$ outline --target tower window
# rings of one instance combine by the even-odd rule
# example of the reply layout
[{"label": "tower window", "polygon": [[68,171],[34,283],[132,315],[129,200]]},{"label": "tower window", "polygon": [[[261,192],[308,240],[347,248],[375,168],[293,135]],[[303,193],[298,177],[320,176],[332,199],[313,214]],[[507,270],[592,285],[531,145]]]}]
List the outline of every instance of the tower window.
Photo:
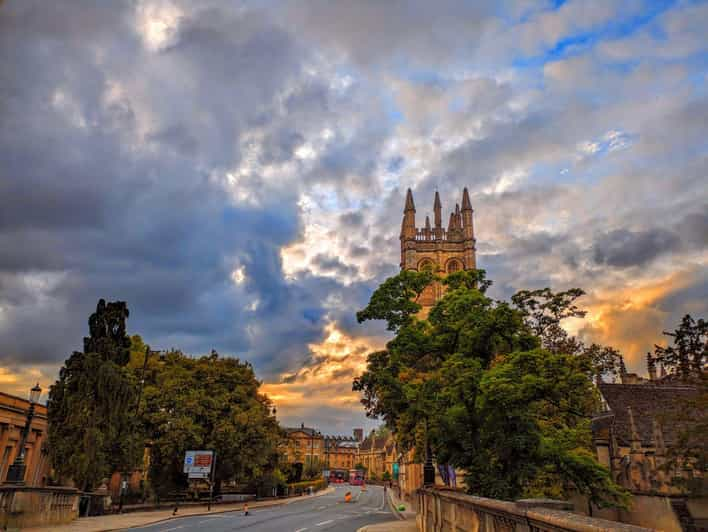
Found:
[{"label": "tower window", "polygon": [[435,270],[433,261],[429,259],[424,259],[419,263],[418,267],[418,271],[433,271]]},{"label": "tower window", "polygon": [[447,271],[448,273],[452,273],[461,270],[460,262],[456,260],[452,260],[448,262],[447,267]]}]

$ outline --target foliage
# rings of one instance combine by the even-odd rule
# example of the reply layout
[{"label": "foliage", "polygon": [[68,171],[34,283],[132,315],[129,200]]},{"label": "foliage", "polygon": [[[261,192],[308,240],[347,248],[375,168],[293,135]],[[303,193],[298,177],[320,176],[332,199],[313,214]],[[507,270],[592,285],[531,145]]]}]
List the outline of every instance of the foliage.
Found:
[{"label": "foliage", "polygon": [[540,339],[542,347],[554,353],[574,354],[582,357],[590,363],[588,371],[594,376],[609,376],[614,377],[618,375],[622,361],[619,351],[609,346],[602,346],[594,343],[587,346],[577,338],[569,335],[562,325],[563,320],[574,318],[578,319],[586,316],[586,311],[577,306],[576,300],[586,293],[580,288],[574,288],[560,292],[554,292],[549,288],[531,291],[527,290],[519,291],[511,297],[512,305],[523,314],[525,322]]},{"label": "foliage", "polygon": [[391,480],[391,475],[389,471],[384,471],[382,475],[382,479],[383,481],[387,481]]},{"label": "foliage", "polygon": [[289,489],[291,494],[299,494],[304,493],[308,491],[311,486],[314,491],[318,491],[322,489],[326,488],[327,484],[324,479],[317,479],[319,480],[314,480],[299,482],[288,484]]},{"label": "foliage", "polygon": [[[443,280],[447,287],[444,297],[434,305],[425,321],[412,315],[393,324],[396,334],[383,351],[370,354],[365,372],[354,381],[353,389],[361,392],[367,415],[382,418],[395,432],[400,450],[413,449],[420,461],[429,446],[437,461],[466,469],[469,490],[479,495],[503,498],[566,494],[574,490],[587,495],[597,504],[625,504],[627,495],[611,481],[609,472],[592,457],[589,419],[598,405],[592,382],[594,354],[564,353],[541,347],[546,334],[563,318],[584,314],[572,303],[583,293],[579,289],[555,295],[549,290],[525,292],[510,304],[490,299],[483,292],[489,285],[482,272],[458,272]],[[375,310],[368,307],[358,314],[376,320],[400,315],[385,306],[400,306],[400,295],[391,293],[392,287],[421,284],[427,278],[415,272],[403,272],[405,280],[393,278],[386,281],[386,298],[378,297]]]},{"label": "foliage", "polygon": [[225,480],[247,483],[273,473],[277,463],[277,446],[283,436],[271,411],[272,405],[266,396],[258,393],[260,382],[256,379],[251,365],[232,358],[222,358],[214,351],[208,356],[190,358],[177,351],[173,351],[160,358],[154,357],[149,361],[142,406],[143,420],[147,437],[152,442],[150,472],[151,483],[165,493],[187,486],[182,467],[185,451],[193,449],[208,449],[216,451],[216,465],[215,478],[217,486]]},{"label": "foliage", "polygon": [[129,360],[130,340],[126,333],[125,322],[129,314],[125,302],[106,302],[101,298],[94,313],[89,318],[89,337],[84,338],[84,352],[74,352],[66,361],[55,384],[51,386],[48,399],[49,451],[51,460],[60,477],[71,478],[82,490],[91,490],[105,477],[109,477],[112,472],[130,470],[140,462],[143,445],[135,414],[137,406],[137,381],[126,366]]},{"label": "foliage", "polygon": [[708,321],[701,318],[696,320],[688,314],[683,317],[678,328],[672,332],[666,332],[662,333],[671,338],[673,344],[666,347],[655,346],[655,352],[656,360],[663,364],[666,369],[676,374],[684,380],[689,380],[693,377],[701,374],[708,361]]},{"label": "foliage", "polygon": [[415,302],[425,288],[434,279],[434,275],[428,271],[421,273],[409,271],[403,271],[399,275],[387,279],[372,295],[369,305],[363,310],[357,313],[357,319],[359,323],[373,319],[386,321],[388,330],[397,331],[410,323],[416,313],[420,311],[421,306]]}]

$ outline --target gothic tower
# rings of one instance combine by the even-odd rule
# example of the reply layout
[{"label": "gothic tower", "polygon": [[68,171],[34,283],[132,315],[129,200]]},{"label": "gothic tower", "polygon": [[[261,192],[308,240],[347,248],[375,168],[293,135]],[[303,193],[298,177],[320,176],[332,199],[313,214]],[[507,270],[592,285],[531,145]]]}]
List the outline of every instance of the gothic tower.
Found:
[{"label": "gothic tower", "polygon": [[[460,270],[476,269],[476,252],[473,222],[473,212],[467,188],[464,188],[462,196],[462,208],[457,204],[455,210],[451,212],[447,229],[442,228],[442,208],[439,195],[436,190],[434,201],[434,227],[431,227],[429,219],[426,215],[425,226],[421,228],[416,227],[415,215],[416,211],[412,193],[409,188],[407,192],[400,238],[401,242],[401,269],[420,271],[429,268],[435,273],[442,276]],[[443,286],[433,282],[421,295],[418,301],[426,314],[429,309],[443,294]]]}]

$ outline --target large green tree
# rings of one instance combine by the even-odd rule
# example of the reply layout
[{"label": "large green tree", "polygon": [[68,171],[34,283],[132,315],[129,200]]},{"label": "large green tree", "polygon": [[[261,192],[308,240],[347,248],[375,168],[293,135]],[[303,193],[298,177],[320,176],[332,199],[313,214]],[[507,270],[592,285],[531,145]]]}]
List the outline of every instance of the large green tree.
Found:
[{"label": "large green tree", "polygon": [[[214,351],[208,356],[193,358],[176,351],[161,355],[150,355],[145,376],[145,388],[142,395],[141,416],[151,448],[150,480],[155,490],[162,495],[187,487],[186,475],[182,473],[185,450],[207,449],[216,451],[216,482],[233,481],[255,485],[277,475],[277,447],[282,435],[268,398],[259,392],[260,383],[256,378],[251,365],[234,358],[221,357]],[[141,363],[137,373],[143,372]]]},{"label": "large green tree", "polygon": [[126,333],[126,323],[129,313],[125,302],[105,302],[102,298],[89,319],[89,336],[84,339],[84,351],[73,353],[66,361],[55,384],[51,386],[48,399],[49,450],[52,463],[60,477],[73,480],[80,489],[89,490],[97,486],[101,479],[118,470],[130,470],[139,464],[143,443],[135,413],[137,406],[137,382],[132,373],[126,366],[130,357],[130,340]]},{"label": "large green tree", "polygon": [[354,383],[354,389],[363,392],[362,401],[369,416],[382,418],[394,431],[402,449],[414,449],[420,460],[428,447],[438,461],[466,469],[466,481],[471,492],[489,497],[510,498],[541,495],[560,496],[580,491],[597,504],[622,504],[626,496],[611,480],[608,472],[592,456],[589,421],[598,404],[591,380],[593,370],[590,358],[543,348],[543,332],[577,309],[567,308],[576,294],[556,298],[553,308],[543,309],[551,315],[540,331],[529,319],[530,313],[508,303],[492,300],[484,294],[490,284],[481,270],[457,272],[444,279],[446,294],[431,310],[427,319],[418,319],[419,305],[405,297],[431,279],[428,273],[405,272],[385,282],[357,318],[386,320],[396,336],[387,344],[386,350],[370,354],[367,369]]}]

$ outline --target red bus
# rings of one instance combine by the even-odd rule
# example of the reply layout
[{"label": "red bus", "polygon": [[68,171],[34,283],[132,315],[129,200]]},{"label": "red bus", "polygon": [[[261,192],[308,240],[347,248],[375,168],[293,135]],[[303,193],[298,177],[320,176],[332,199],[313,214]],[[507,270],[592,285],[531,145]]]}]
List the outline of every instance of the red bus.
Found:
[{"label": "red bus", "polygon": [[362,485],[364,481],[364,470],[352,469],[349,472],[349,481],[350,485]]}]

